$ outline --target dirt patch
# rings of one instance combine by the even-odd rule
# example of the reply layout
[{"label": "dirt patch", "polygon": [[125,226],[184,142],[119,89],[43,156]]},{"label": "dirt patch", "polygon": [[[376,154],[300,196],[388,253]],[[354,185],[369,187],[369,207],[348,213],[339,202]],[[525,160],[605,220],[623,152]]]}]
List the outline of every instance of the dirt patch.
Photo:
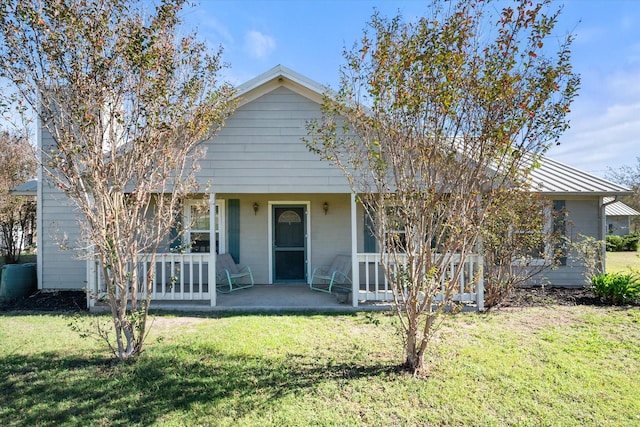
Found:
[{"label": "dirt patch", "polygon": [[194,326],[206,320],[203,318],[183,316],[175,317],[159,316],[157,317],[152,317],[150,321],[154,328],[160,328],[165,329],[180,326],[181,328]]}]

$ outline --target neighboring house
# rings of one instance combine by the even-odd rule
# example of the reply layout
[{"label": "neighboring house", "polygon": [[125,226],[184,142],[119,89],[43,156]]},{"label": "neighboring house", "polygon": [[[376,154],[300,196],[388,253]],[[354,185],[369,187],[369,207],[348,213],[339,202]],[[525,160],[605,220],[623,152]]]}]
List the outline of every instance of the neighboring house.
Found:
[{"label": "neighboring house", "polygon": [[[32,201],[36,200],[37,192],[37,179],[32,179],[9,190],[9,192],[12,196],[27,197]],[[26,233],[23,240],[23,246],[19,249],[23,250],[34,245],[35,241],[36,225],[32,219],[27,225],[27,229],[23,231]],[[0,246],[4,247],[5,243],[4,241],[0,241]],[[23,238],[19,233],[17,238]],[[4,236],[0,236],[1,240]]]},{"label": "neighboring house", "polygon": [[640,213],[622,202],[616,200],[614,197],[604,198],[607,229],[607,234],[622,236],[632,233],[631,226],[632,217],[640,215]]},{"label": "neighboring house", "polygon": [[[215,138],[215,143],[207,142],[207,156],[201,163],[199,179],[202,184],[211,183],[210,211],[216,213],[196,221],[197,227],[183,235],[183,243],[193,244],[193,250],[184,254],[171,253],[169,247],[160,257],[153,299],[158,306],[169,300],[191,301],[208,306],[216,306],[215,277],[209,267],[215,264],[215,255],[206,252],[212,247],[221,253],[230,253],[237,262],[250,265],[256,284],[290,283],[305,287],[315,266],[330,264],[337,254],[348,254],[352,259],[353,307],[364,301],[390,299],[389,288],[380,272],[376,243],[366,230],[364,215],[341,170],[309,151],[302,139],[307,133],[305,125],[309,119],[320,119],[324,87],[282,66],[278,66],[238,87],[238,107]],[[100,279],[94,263],[79,259],[74,251],[62,248],[78,247],[79,229],[75,213],[63,194],[49,183],[40,170],[38,185],[38,215],[39,229],[38,286],[42,289],[84,289],[101,290]],[[548,159],[533,174],[534,185],[559,208],[567,210],[566,233],[572,240],[581,234],[603,239],[605,232],[603,197],[629,193],[625,188]],[[568,257],[566,264],[546,274],[546,279],[558,286],[582,286],[581,267]],[[482,282],[461,284],[466,293],[463,298],[482,304]],[[472,281],[482,258],[470,257],[465,281]],[[40,132],[39,145],[45,147],[52,142],[47,132]],[[195,212],[187,201],[184,213],[188,220]],[[142,261],[139,265],[143,271],[147,265]],[[194,200],[204,195],[194,194]]]}]

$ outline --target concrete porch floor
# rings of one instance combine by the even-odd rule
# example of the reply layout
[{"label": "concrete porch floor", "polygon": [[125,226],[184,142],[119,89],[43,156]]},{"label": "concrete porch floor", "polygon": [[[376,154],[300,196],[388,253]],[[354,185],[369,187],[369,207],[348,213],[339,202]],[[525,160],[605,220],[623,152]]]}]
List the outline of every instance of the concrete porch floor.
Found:
[{"label": "concrete porch floor", "polygon": [[251,288],[238,290],[227,294],[217,292],[217,303],[215,307],[210,307],[207,302],[195,301],[190,302],[182,301],[152,301],[151,309],[192,311],[249,312],[295,312],[299,311],[328,312],[347,312],[381,310],[387,310],[392,307],[386,303],[360,303],[358,307],[354,308],[350,299],[345,303],[339,303],[337,295],[311,290],[307,284],[301,283],[292,283],[290,284],[256,285]]},{"label": "concrete porch floor", "polygon": [[339,302],[335,294],[311,290],[306,283],[291,283],[289,284],[257,285],[251,288],[235,291],[229,294],[217,293],[217,305],[211,310],[230,311],[311,311],[334,312],[348,312],[368,310],[383,310],[391,308],[388,304],[380,304],[360,303],[357,308],[353,308],[351,298],[345,303]]}]

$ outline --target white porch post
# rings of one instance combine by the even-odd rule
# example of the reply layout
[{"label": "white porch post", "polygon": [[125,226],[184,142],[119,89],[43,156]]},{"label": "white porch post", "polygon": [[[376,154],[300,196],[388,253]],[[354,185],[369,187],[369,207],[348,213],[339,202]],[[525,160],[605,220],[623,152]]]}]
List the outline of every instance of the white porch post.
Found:
[{"label": "white porch post", "polygon": [[96,269],[95,255],[92,253],[91,257],[87,259],[86,267],[87,271],[87,286],[86,290],[87,304],[87,308],[92,308],[95,303],[95,297],[97,297],[98,291],[97,292],[98,285],[96,279]]},{"label": "white porch post", "polygon": [[210,298],[210,306],[212,307],[216,306],[216,291],[217,287],[216,278],[216,228],[216,197],[215,193],[209,193],[209,212],[210,220],[209,227],[210,239],[208,278]]},{"label": "white porch post", "polygon": [[351,192],[351,231],[352,275],[352,303],[353,307],[358,307],[359,285],[359,266],[357,248],[358,238],[357,227],[357,214],[356,194]]},{"label": "white porch post", "polygon": [[477,298],[477,303],[478,311],[484,310],[484,257],[479,253],[477,258],[478,266],[478,279],[476,292]]},{"label": "white porch post", "polygon": [[[478,263],[478,279],[476,285],[476,302],[478,310],[480,311],[484,310],[484,270],[483,243],[482,236],[479,236],[476,245],[475,251],[477,254],[476,262]],[[478,208],[478,212],[481,209],[483,200],[482,197],[482,192],[477,196]]]}]

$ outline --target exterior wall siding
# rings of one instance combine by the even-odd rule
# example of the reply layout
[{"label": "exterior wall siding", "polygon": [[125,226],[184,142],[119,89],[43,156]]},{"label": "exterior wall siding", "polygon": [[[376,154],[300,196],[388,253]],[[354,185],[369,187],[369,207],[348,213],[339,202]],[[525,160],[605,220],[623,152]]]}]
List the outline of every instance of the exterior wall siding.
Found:
[{"label": "exterior wall siding", "polygon": [[626,235],[630,233],[630,216],[607,216],[607,233],[614,235],[622,236]]},{"label": "exterior wall siding", "polygon": [[[84,289],[86,282],[86,261],[80,259],[77,249],[85,245],[80,244],[81,236],[77,216],[73,205],[63,192],[54,186],[46,175],[42,172],[39,186],[38,199],[40,218],[38,218],[39,230],[38,254],[39,288],[44,290],[57,289]],[[41,130],[40,140],[44,151],[53,145],[53,140],[46,130]]]},{"label": "exterior wall siding", "polygon": [[[566,223],[566,235],[570,242],[574,242],[579,240],[581,235],[594,237],[597,240],[602,239],[602,218],[599,198],[594,197],[587,199],[570,199],[566,200],[566,208],[567,212]],[[532,284],[551,286],[582,287],[586,283],[584,275],[585,269],[577,258],[575,253],[570,253],[567,258],[567,262],[566,266],[560,266],[551,270],[547,270],[534,279]]]},{"label": "exterior wall siding", "polygon": [[280,87],[238,108],[228,120],[217,136],[207,143],[207,157],[201,163],[199,178],[202,184],[211,183],[215,193],[349,193],[350,190],[342,172],[328,161],[321,161],[316,154],[310,152],[302,139],[307,136],[305,126],[308,120],[321,117],[320,105],[284,87]]}]

